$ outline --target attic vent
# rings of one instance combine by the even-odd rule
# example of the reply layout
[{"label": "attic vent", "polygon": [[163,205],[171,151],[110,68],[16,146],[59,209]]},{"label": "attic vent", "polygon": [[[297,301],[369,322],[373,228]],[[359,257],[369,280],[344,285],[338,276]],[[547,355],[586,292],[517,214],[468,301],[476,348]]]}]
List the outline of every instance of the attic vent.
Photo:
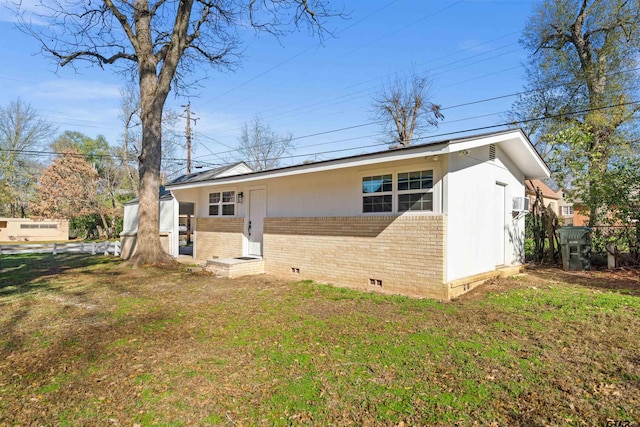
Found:
[{"label": "attic vent", "polygon": [[495,160],[495,156],[496,154],[495,149],[495,145],[494,144],[490,144],[489,147],[489,160],[491,161]]}]

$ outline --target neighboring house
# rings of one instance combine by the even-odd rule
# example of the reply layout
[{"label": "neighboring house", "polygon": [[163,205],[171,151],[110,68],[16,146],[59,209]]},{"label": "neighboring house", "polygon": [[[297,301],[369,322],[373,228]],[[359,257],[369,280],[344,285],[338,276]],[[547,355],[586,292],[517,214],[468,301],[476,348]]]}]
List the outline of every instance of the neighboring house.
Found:
[{"label": "neighboring house", "polygon": [[524,212],[512,210],[514,205],[523,206],[525,179],[548,178],[550,171],[521,130],[504,131],[264,171],[231,176],[187,175],[166,185],[178,202],[194,204],[194,257],[201,260],[218,258],[216,262],[234,264],[240,258],[260,258],[264,272],[292,279],[309,279],[341,285],[448,300],[505,270],[516,271],[524,260]]},{"label": "neighboring house", "polygon": [[559,193],[561,197],[559,201],[560,209],[559,217],[562,219],[565,226],[587,226],[589,222],[589,211],[588,207],[584,205],[580,199],[571,201],[567,200],[568,190],[560,190]]},{"label": "neighboring house", "polygon": [[558,217],[561,215],[560,208],[562,193],[561,191],[554,191],[540,179],[531,179],[525,181],[525,187],[526,195],[530,201],[530,209],[533,209],[534,203],[536,199],[536,189],[540,189],[542,196],[543,205],[550,208]]},{"label": "neighboring house", "polygon": [[0,242],[11,242],[28,241],[32,242],[55,241],[65,241],[69,239],[69,220],[43,220],[37,221],[27,218],[0,218]]},{"label": "neighboring house", "polygon": [[[161,243],[165,251],[174,257],[178,257],[179,253],[180,239],[181,234],[186,237],[186,232],[181,232],[181,228],[190,226],[190,219],[194,212],[193,204],[177,202],[169,191],[161,186],[159,196],[159,228]],[[121,242],[121,258],[128,259],[134,254],[137,243],[139,200],[136,198],[124,204],[123,230],[120,234]],[[243,161],[234,164],[188,175],[189,177],[207,180],[237,174],[247,173],[253,171]],[[179,177],[175,182],[180,181]]]}]

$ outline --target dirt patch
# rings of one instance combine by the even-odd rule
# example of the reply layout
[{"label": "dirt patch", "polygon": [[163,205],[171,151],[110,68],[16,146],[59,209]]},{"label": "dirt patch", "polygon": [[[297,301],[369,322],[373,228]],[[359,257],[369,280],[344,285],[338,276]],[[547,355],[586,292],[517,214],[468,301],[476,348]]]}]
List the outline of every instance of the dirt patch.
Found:
[{"label": "dirt patch", "polygon": [[528,267],[525,272],[506,279],[496,279],[489,281],[459,297],[457,301],[468,301],[480,299],[490,293],[504,292],[520,288],[529,288],[537,286],[549,286],[555,284],[573,284],[589,288],[616,291],[640,297],[640,269],[634,269],[622,268],[607,270],[575,271],[566,271],[553,267]]}]

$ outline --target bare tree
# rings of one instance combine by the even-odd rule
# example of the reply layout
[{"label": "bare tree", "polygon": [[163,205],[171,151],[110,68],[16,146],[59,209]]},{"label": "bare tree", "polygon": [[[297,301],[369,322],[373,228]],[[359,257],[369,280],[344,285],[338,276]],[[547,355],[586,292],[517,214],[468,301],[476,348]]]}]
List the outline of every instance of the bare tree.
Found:
[{"label": "bare tree", "polygon": [[39,18],[48,25],[36,27],[23,21],[22,28],[40,41],[45,53],[53,58],[61,67],[84,61],[100,66],[123,63],[130,66],[120,70],[138,78],[142,131],[142,143],[139,161],[140,193],[138,242],[134,264],[154,264],[171,261],[160,244],[158,222],[158,193],[162,154],[162,124],[164,104],[171,89],[186,90],[191,82],[187,78],[199,64],[204,64],[224,69],[230,69],[236,62],[240,44],[236,29],[249,25],[257,30],[279,35],[295,26],[305,25],[313,34],[323,35],[326,18],[332,15],[326,0],[179,0],[173,1],[123,0],[82,1],[76,0],[40,0],[39,4],[46,13]]},{"label": "bare tree", "polygon": [[[123,124],[122,145],[118,152],[118,156],[127,174],[127,180],[135,196],[139,197],[139,181],[137,177],[137,169],[132,166],[132,160],[140,156],[142,145],[140,97],[132,84],[127,84],[121,90],[120,112],[119,116]],[[184,167],[183,162],[177,159],[179,150],[184,148],[183,134],[178,129],[181,124],[181,116],[177,111],[164,108],[162,119],[162,147],[161,176],[173,176]]]},{"label": "bare tree", "polygon": [[120,106],[120,117],[123,125],[122,146],[118,153],[122,166],[126,173],[127,180],[133,194],[137,197],[139,196],[139,179],[136,178],[137,172],[131,165],[131,158],[130,154],[134,152],[135,142],[140,141],[141,137],[139,130],[140,124],[140,107],[139,98],[136,93],[135,88],[131,82],[120,90],[121,97]]},{"label": "bare tree", "polygon": [[41,168],[33,159],[34,155],[30,151],[42,149],[55,132],[55,127],[47,121],[41,119],[36,110],[19,99],[0,109],[0,215],[8,215],[12,217],[24,217],[26,213],[28,200],[35,190],[36,180]]},{"label": "bare tree", "polygon": [[440,120],[444,119],[444,115],[440,112],[441,106],[430,101],[431,82],[425,77],[413,73],[409,77],[395,79],[384,84],[380,92],[373,97],[373,110],[375,119],[383,122],[385,131],[393,140],[395,146],[408,147],[415,135],[419,135],[430,128],[437,127]]},{"label": "bare tree", "polygon": [[285,134],[278,134],[272,130],[270,126],[263,121],[260,117],[256,116],[253,120],[243,125],[241,137],[239,138],[240,146],[239,150],[242,156],[242,160],[245,160],[251,168],[257,171],[272,169],[279,166],[281,157],[288,153],[293,147],[293,135],[289,132]]}]

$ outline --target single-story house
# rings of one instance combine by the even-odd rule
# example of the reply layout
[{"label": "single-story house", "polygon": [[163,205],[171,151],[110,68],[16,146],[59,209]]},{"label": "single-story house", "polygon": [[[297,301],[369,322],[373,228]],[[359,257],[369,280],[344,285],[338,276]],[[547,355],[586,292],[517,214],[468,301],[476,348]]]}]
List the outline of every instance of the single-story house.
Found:
[{"label": "single-story house", "polygon": [[24,241],[38,242],[51,241],[65,241],[69,239],[69,221],[65,219],[48,219],[35,221],[29,218],[0,218],[0,242],[13,242]]},{"label": "single-story house", "polygon": [[193,229],[194,258],[231,266],[245,258],[260,260],[261,271],[290,279],[309,279],[353,287],[448,300],[505,270],[517,270],[524,261],[524,217],[525,179],[549,178],[550,170],[521,130],[502,131],[263,171],[224,176],[187,175],[169,183],[166,187],[180,203],[192,203],[194,207]]},{"label": "single-story house", "polygon": [[[170,192],[162,186],[159,192],[159,230],[161,243],[165,251],[175,258],[179,256],[180,236],[180,228],[190,226],[190,220],[194,213],[194,206],[190,203],[182,203],[176,200]],[[121,257],[128,260],[134,253],[137,242],[139,199],[135,198],[124,204],[123,229],[120,234],[121,242]],[[243,161],[233,164],[192,174],[187,176],[206,180],[237,174],[246,173],[253,171]],[[186,232],[181,235],[186,237]],[[180,178],[173,182],[179,182]]]}]

